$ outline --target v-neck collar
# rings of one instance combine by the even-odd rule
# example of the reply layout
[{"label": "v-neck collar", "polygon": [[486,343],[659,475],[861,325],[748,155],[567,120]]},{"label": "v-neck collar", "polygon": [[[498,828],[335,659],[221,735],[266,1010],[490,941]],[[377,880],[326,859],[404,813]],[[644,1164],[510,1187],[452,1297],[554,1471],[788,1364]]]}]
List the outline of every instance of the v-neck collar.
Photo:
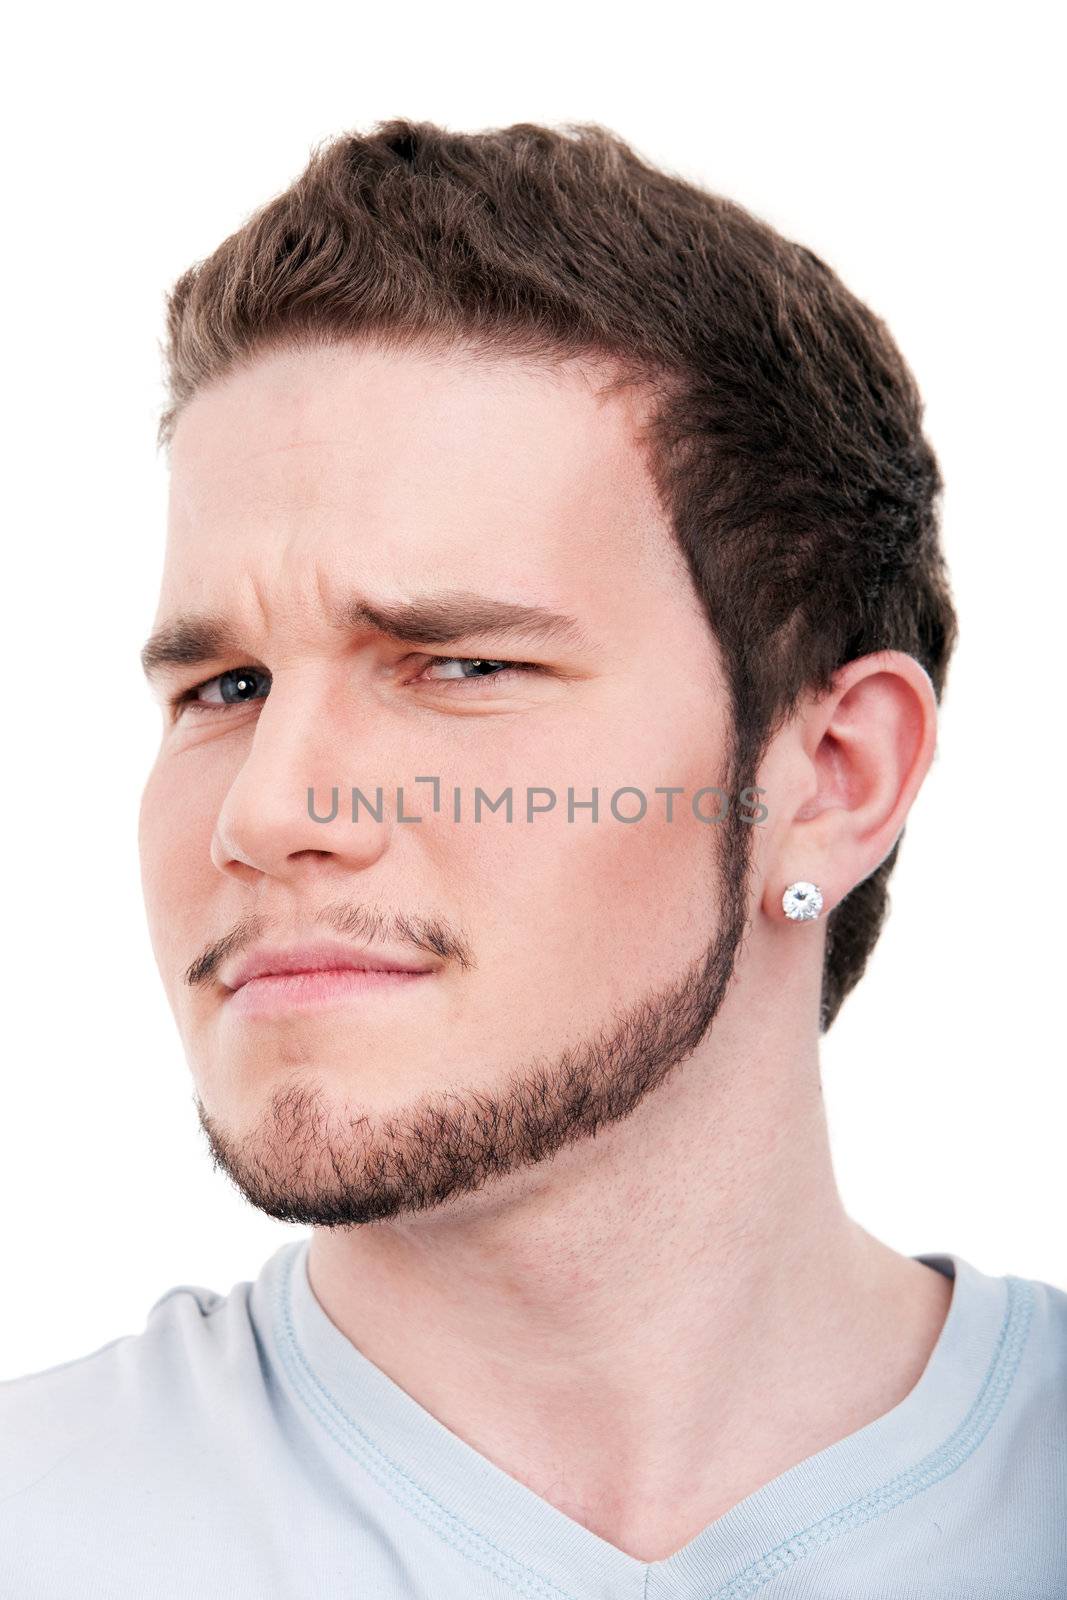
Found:
[{"label": "v-neck collar", "polygon": [[1007,1394],[1027,1334],[1032,1296],[1025,1279],[987,1276],[955,1254],[927,1254],[913,1258],[955,1280],[943,1328],[918,1382],[897,1406],[857,1431],[795,1465],[740,1501],[670,1556],[650,1563],[633,1558],[569,1517],[463,1441],[368,1359],[331,1321],[311,1290],[307,1269],[310,1236],[284,1246],[264,1265],[252,1308],[271,1328],[274,1350],[299,1398],[326,1432],[400,1502],[472,1561],[497,1573],[519,1593],[545,1600],[745,1600],[809,1551],[893,1508],[956,1470],[987,1434]]}]

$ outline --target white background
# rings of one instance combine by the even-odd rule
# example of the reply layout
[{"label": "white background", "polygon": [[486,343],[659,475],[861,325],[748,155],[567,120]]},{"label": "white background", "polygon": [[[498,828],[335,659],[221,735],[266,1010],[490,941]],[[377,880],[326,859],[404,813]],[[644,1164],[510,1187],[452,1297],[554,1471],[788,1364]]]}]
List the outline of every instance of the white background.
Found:
[{"label": "white background", "polygon": [[164,540],[165,468],[155,449],[164,289],[300,171],[316,141],[399,114],[471,131],[518,121],[601,121],[650,160],[734,198],[816,251],[887,321],[926,395],[928,429],[946,476],[945,540],[963,632],[942,713],[939,755],[912,812],[892,888],[893,910],[868,972],[824,1043],[825,1084],[838,1177],[851,1214],[902,1252],[954,1251],[989,1273],[1014,1272],[1067,1286],[1064,1183],[1062,661],[1062,242],[1056,235],[1056,55],[1043,6],[656,4],[629,17],[617,7],[299,5],[48,8],[8,31],[4,203],[5,423],[4,660],[4,1101],[0,1147],[6,1299],[0,1324],[0,1377],[43,1368],[142,1327],[148,1306],[173,1283],[200,1283],[224,1292],[298,1231],[253,1211],[212,1168],[194,1112],[192,1084],[147,941],[136,848],[136,810],[160,729],[136,662],[154,610]]}]

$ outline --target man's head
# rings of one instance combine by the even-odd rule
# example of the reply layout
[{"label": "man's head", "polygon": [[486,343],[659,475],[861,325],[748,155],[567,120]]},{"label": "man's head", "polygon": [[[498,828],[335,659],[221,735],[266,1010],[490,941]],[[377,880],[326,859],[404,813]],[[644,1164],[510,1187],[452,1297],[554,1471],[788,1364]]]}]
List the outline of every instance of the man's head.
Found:
[{"label": "man's head", "polygon": [[[934,712],[955,630],[936,539],[937,465],[921,434],[918,394],[884,329],[816,259],[733,206],[654,170],[600,128],[560,134],[528,125],[475,136],[397,121],[319,151],[303,177],[176,285],[170,301],[170,403],[160,430],[172,453],[171,519],[153,663],[171,708],[141,811],[146,896],[156,953],[196,1077],[201,1119],[215,1155],[254,1202],[277,1214],[325,1224],[389,1216],[461,1194],[627,1114],[731,1012],[756,1017],[784,993],[810,997],[812,1027],[829,1025],[874,943],[903,820],[932,755]],[[423,960],[429,975],[334,1007],[252,1017],[233,1006],[226,967],[258,937],[287,943],[318,930]],[[829,922],[793,928],[781,913],[781,890],[796,877],[821,883]],[[506,632],[474,597],[553,612],[555,624]],[[468,611],[456,637],[424,613],[443,599]],[[211,641],[174,628],[177,618],[214,618],[229,636]],[[386,810],[350,817],[352,787],[373,801],[380,785]],[[770,814],[757,826],[741,794],[758,783]],[[473,806],[512,787],[514,814]],[[528,790],[555,794],[552,810],[527,812]]]}]

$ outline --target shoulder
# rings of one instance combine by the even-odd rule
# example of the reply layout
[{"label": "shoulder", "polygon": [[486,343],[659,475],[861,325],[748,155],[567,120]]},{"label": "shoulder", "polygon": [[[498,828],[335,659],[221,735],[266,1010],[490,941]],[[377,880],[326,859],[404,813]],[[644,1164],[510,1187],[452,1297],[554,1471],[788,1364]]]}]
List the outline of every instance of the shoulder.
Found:
[{"label": "shoulder", "polygon": [[226,1295],[198,1285],[179,1285],[167,1290],[150,1306],[142,1332],[121,1336],[85,1355],[42,1370],[0,1382],[0,1500],[22,1492],[68,1461],[83,1476],[106,1458],[133,1462],[156,1441],[191,1432],[226,1399],[227,1380],[257,1369],[254,1332],[249,1314],[249,1283],[239,1283]]},{"label": "shoulder", "polygon": [[[968,1476],[972,1507],[982,1506],[988,1535],[1009,1539],[1027,1551],[1035,1580],[1032,1593],[1047,1593],[1038,1579],[1048,1561],[1064,1562],[1063,1521],[1067,1497],[1067,1291],[1041,1280],[1005,1274],[1007,1309],[998,1345],[998,1355],[974,1401],[973,1416],[989,1420],[988,1435],[970,1459]],[[1062,1565],[1056,1566],[1059,1577],[1066,1577]]]},{"label": "shoulder", "polygon": [[1042,1280],[1010,1277],[1008,1281],[1025,1304],[1026,1336],[1019,1363],[1019,1377],[1039,1395],[1053,1402],[1053,1416],[1062,1428],[1067,1428],[1067,1291]]},{"label": "shoulder", "polygon": [[1006,1273],[1002,1277],[981,1276],[979,1281],[991,1291],[990,1305],[1003,1313],[998,1325],[990,1323],[981,1343],[991,1335],[995,1346],[964,1423],[974,1452],[968,1451],[968,1476],[985,1490],[980,1499],[996,1522],[1009,1515],[1028,1527],[1033,1541],[1056,1540],[1067,1497],[1067,1292],[1047,1281]]}]

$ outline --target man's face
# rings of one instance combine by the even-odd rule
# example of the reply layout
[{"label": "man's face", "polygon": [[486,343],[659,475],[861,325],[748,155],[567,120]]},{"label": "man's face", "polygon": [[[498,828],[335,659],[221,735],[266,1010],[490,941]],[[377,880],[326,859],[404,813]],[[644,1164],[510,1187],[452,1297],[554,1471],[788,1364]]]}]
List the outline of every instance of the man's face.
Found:
[{"label": "man's face", "polygon": [[[143,795],[139,840],[152,944],[195,1079],[199,1113],[215,1157],[253,1202],[276,1215],[325,1224],[383,1218],[466,1193],[626,1114],[696,1042],[720,1002],[741,929],[739,901],[718,870],[726,830],[694,817],[691,796],[722,781],[728,726],[726,691],[714,640],[655,497],[634,432],[644,414],[633,392],[603,398],[575,365],[548,376],[506,359],[492,364],[351,347],[269,355],[190,402],[174,432],[168,547],[156,628],[196,613],[224,621],[233,644],[158,676],[165,731]],[[221,975],[262,940],[280,946],[329,936],[424,962],[428,975],[314,1003],[241,1006]],[[491,622],[445,644],[336,624],[346,608],[459,596],[548,609],[575,619],[573,634],[502,633]],[[648,804],[641,821],[618,821],[610,797],[637,788]],[[527,789],[555,791],[555,808],[527,817]],[[476,788],[494,802],[510,785],[514,808],[473,812]],[[373,802],[382,787],[382,821],[362,805],[352,822],[352,787]],[[240,667],[254,669],[255,698],[234,698]],[[641,810],[632,792],[616,802],[624,818]]]}]

